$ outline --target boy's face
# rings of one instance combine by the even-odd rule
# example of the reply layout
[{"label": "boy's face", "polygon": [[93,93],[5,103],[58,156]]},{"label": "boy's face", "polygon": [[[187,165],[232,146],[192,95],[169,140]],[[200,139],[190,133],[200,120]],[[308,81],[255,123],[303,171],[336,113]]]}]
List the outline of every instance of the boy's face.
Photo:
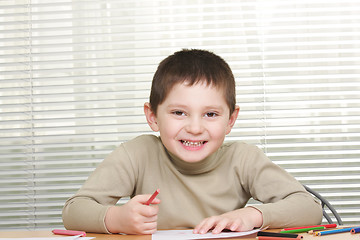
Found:
[{"label": "boy's face", "polygon": [[223,91],[212,86],[208,86],[204,83],[200,83],[190,86],[183,84],[176,84],[171,90],[163,103],[159,105],[156,115],[152,112],[148,103],[145,104],[144,108],[148,123],[153,131],[159,131],[163,143],[169,152],[175,155],[184,161],[189,162],[197,162],[202,160],[216,151],[222,144],[226,135],[230,133],[231,129],[235,122],[238,114],[239,109],[238,106],[229,118],[230,110],[225,100]]}]

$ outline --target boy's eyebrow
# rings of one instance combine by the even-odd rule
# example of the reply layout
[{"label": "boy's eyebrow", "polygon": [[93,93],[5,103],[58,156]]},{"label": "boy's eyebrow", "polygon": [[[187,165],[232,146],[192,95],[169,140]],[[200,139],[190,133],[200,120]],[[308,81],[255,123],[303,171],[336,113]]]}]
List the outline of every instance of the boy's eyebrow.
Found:
[{"label": "boy's eyebrow", "polygon": [[167,108],[182,107],[183,108],[187,107],[187,105],[179,103],[174,103],[167,105]]},{"label": "boy's eyebrow", "polygon": [[[181,103],[176,103],[174,104],[170,104],[166,107],[169,108],[185,108],[185,110],[189,106]],[[223,112],[224,108],[223,105],[207,105],[202,108],[206,109],[210,109],[211,111],[211,109],[222,110]]]}]

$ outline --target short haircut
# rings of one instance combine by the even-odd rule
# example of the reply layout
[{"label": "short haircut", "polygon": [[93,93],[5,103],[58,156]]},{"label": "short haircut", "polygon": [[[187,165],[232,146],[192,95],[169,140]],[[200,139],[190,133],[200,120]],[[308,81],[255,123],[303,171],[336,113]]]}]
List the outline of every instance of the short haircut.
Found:
[{"label": "short haircut", "polygon": [[161,61],[155,73],[153,78],[150,96],[150,105],[153,112],[157,115],[157,109],[159,104],[163,103],[173,86],[179,83],[185,83],[191,86],[197,83],[206,82],[207,86],[211,85],[222,90],[231,115],[235,109],[236,100],[235,85],[235,80],[231,69],[224,59],[213,53],[206,50],[190,49],[184,49],[174,53]]}]

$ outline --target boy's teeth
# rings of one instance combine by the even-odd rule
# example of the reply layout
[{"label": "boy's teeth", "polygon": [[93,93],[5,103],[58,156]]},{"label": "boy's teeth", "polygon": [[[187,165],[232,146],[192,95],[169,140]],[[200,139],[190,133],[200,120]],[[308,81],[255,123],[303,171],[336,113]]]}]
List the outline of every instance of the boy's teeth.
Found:
[{"label": "boy's teeth", "polygon": [[184,140],[184,141],[181,142],[186,146],[191,146],[195,147],[196,146],[197,147],[202,145],[204,143],[202,142],[193,142]]}]

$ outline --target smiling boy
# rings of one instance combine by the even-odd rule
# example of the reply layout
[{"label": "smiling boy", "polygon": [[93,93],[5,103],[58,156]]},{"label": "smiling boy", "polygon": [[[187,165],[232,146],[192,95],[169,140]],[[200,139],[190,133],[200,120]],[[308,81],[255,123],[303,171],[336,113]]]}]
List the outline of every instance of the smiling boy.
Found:
[{"label": "smiling boy", "polygon": [[[159,132],[160,136],[144,135],[122,144],[103,161],[91,175],[79,191],[67,201],[63,210],[63,220],[66,228],[94,232],[138,234],[152,234],[158,229],[194,228],[194,233],[204,233],[212,229],[212,233],[218,233],[225,229],[236,231],[243,231],[263,226],[281,227],[317,224],[322,220],[321,207],[292,176],[270,161],[258,147],[239,142],[224,142],[225,136],[230,133],[239,113],[239,108],[235,103],[235,81],[229,65],[220,57],[208,51],[200,50],[182,50],[164,59],[159,65],[153,79],[149,103],[145,103],[144,112],[148,123],[153,131]],[[160,196],[149,206],[145,204],[153,190],[161,188]],[[244,207],[251,197],[263,203],[255,206]],[[115,205],[118,200],[128,195],[132,199],[122,206]]]}]

